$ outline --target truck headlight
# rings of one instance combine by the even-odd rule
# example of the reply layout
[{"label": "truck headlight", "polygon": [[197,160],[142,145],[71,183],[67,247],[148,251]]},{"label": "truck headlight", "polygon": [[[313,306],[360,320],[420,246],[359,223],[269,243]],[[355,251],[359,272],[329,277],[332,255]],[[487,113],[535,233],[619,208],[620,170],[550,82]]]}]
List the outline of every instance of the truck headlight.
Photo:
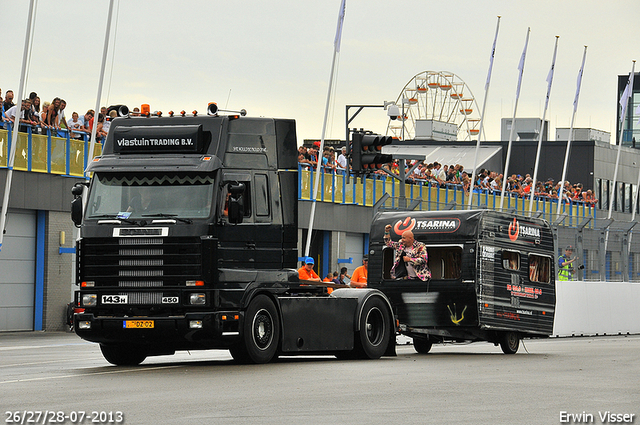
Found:
[{"label": "truck headlight", "polygon": [[82,306],[87,307],[92,307],[97,305],[97,295],[95,294],[83,294],[82,297]]},{"label": "truck headlight", "polygon": [[205,305],[206,303],[206,297],[204,293],[194,293],[190,294],[190,304],[193,305]]}]

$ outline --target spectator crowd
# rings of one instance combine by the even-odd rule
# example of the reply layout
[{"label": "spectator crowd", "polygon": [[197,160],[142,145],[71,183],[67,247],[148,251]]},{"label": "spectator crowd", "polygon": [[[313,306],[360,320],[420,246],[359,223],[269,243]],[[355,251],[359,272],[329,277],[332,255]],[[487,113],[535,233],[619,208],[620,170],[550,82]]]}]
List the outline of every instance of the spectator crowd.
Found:
[{"label": "spectator crowd", "polygon": [[[28,132],[29,126],[34,134],[45,134],[49,132],[54,136],[65,137],[68,131],[71,138],[80,140],[90,137],[95,117],[95,111],[90,109],[82,115],[74,111],[68,120],[65,115],[66,102],[57,96],[50,102],[46,101],[42,103],[36,92],[31,92],[29,97],[21,101],[19,117],[19,131]],[[545,181],[537,181],[533,189],[531,175],[512,174],[505,180],[503,175],[495,171],[480,169],[473,185],[473,191],[491,193],[501,193],[503,186],[510,195],[524,198],[530,196],[532,190],[537,198],[559,199],[560,194],[560,184],[549,178]],[[471,185],[471,175],[461,164],[443,165],[437,162],[406,161],[405,177],[407,183],[441,187],[462,188],[468,195]],[[316,141],[311,147],[299,146],[298,151],[298,161],[301,167],[314,170],[319,164],[325,173],[345,175],[349,171],[346,147],[341,147],[339,151],[330,146],[325,146],[321,155],[319,152],[320,142]],[[562,197],[565,202],[578,202],[595,205],[598,201],[591,190],[583,190],[582,183],[572,184],[565,180]],[[0,88],[0,101],[2,117],[0,127],[15,124],[18,107],[14,101],[14,94],[12,90],[6,91],[4,99]],[[96,138],[97,142],[103,142],[108,134],[111,120],[117,116],[116,111],[102,107],[98,115]],[[394,175],[399,175],[399,163],[396,159],[385,168]],[[373,175],[382,179],[388,173],[383,170],[376,170]],[[139,111],[136,107],[131,115],[139,115]]]},{"label": "spectator crowd", "polygon": [[[42,103],[36,92],[31,92],[28,98],[22,100],[19,108],[14,101],[14,93],[11,89],[6,92],[3,100],[0,88],[0,102],[2,118],[0,122],[0,129],[15,125],[16,115],[19,115],[18,122],[18,130],[22,132],[28,132],[30,127],[33,134],[45,134],[49,133],[53,136],[65,137],[68,131],[71,138],[81,140],[90,138],[96,112],[91,108],[85,113],[72,112],[70,119],[65,116],[66,101],[56,96],[51,102],[46,101]],[[107,107],[102,107],[97,117],[96,141],[103,143],[109,131],[110,121],[117,116],[116,110],[108,112]],[[136,115],[135,111],[132,115]]]},{"label": "spectator crowd", "polygon": [[[444,165],[437,162],[428,163],[424,161],[406,161],[405,177],[407,183],[438,187],[463,189],[468,195],[471,184],[471,172],[465,170],[461,164],[449,165]],[[334,148],[325,146],[322,155],[318,154],[320,143],[316,141],[311,147],[299,146],[298,151],[298,162],[302,168],[315,170],[320,161],[321,168],[325,173],[344,174],[348,173],[348,159],[346,155],[346,148],[342,147],[339,152]],[[545,181],[537,181],[534,188],[532,188],[533,178],[529,175],[513,174],[506,179],[505,191],[512,197],[529,198],[532,190],[538,199],[558,199],[561,193],[560,182],[555,183],[554,179],[549,178]],[[482,168],[476,175],[473,190],[477,193],[501,193],[505,184],[504,176],[500,173]],[[582,183],[572,184],[565,180],[562,196],[564,202],[576,202],[596,206],[597,200],[592,190],[584,190]],[[386,169],[397,176],[399,175],[399,161],[395,161],[386,165]],[[372,175],[382,178],[388,174],[386,170],[376,170]]]}]

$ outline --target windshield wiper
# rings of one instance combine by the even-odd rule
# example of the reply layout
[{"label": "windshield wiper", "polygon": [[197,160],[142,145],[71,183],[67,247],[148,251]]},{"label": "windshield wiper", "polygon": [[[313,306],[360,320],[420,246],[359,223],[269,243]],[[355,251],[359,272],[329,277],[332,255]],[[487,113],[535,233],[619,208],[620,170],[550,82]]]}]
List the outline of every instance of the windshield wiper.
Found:
[{"label": "windshield wiper", "polygon": [[156,213],[152,213],[154,214],[143,214],[140,216],[145,217],[159,217],[172,218],[178,221],[183,222],[188,224],[192,224],[193,220],[187,219],[177,217],[177,214]]},{"label": "windshield wiper", "polygon": [[91,218],[104,218],[115,219],[131,224],[138,224],[136,221],[121,217],[120,217],[116,214],[102,214],[98,215],[92,215],[88,217]]}]

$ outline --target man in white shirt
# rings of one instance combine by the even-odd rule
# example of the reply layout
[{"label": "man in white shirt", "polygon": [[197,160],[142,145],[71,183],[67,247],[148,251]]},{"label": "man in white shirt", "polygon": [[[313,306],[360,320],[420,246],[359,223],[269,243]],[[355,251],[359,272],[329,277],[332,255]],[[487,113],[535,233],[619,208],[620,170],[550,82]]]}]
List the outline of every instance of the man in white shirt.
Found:
[{"label": "man in white shirt", "polygon": [[[37,122],[33,121],[27,111],[30,111],[31,107],[31,103],[28,99],[24,99],[21,104],[21,110],[19,120],[19,124],[37,125]],[[5,112],[5,118],[15,124],[16,113],[18,106],[14,105]],[[19,131],[27,132],[27,127],[23,125],[19,127]]]},{"label": "man in white shirt", "polygon": [[439,185],[443,186],[445,184],[446,180],[446,173],[442,167],[442,165],[437,162],[434,162],[434,166],[436,169],[436,179]]},{"label": "man in white shirt", "polygon": [[338,169],[341,171],[343,171],[347,169],[347,168],[346,147],[341,147],[341,152],[337,159],[337,162],[339,166]]},{"label": "man in white shirt", "polygon": [[72,130],[83,130],[84,128],[83,122],[81,121],[77,112],[73,112],[72,114],[72,118],[67,121],[67,123],[68,127],[71,132],[71,137],[75,139],[82,139],[82,133],[79,133]]}]

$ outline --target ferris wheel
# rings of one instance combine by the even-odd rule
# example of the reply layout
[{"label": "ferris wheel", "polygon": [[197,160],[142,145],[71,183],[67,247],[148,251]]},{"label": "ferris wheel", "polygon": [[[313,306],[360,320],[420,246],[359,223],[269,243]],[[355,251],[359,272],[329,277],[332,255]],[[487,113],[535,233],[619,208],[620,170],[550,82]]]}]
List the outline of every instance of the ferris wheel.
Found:
[{"label": "ferris wheel", "polygon": [[[453,73],[442,71],[424,71],[414,76],[403,88],[396,102],[401,111],[404,99],[404,117],[399,117],[395,120],[389,120],[387,131],[387,135],[392,135],[401,139],[408,140],[416,138],[416,122],[431,120],[457,125],[457,141],[470,141],[479,136],[480,112],[476,101],[470,89],[462,79]],[[404,120],[404,135],[402,130]]]}]

